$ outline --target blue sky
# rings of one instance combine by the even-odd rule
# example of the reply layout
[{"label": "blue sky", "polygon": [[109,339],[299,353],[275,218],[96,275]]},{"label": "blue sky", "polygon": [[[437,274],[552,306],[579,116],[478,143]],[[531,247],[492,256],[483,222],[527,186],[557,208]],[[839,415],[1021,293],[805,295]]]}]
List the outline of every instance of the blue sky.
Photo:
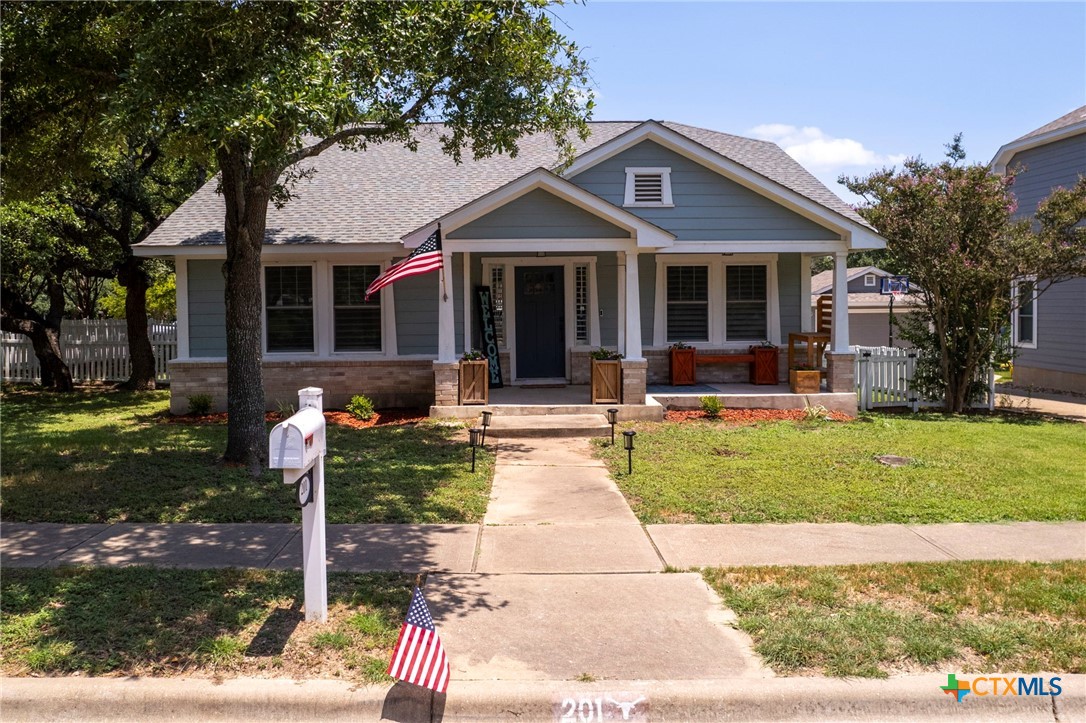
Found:
[{"label": "blue sky", "polygon": [[914,154],[937,161],[955,132],[962,131],[969,160],[987,162],[1002,145],[1086,103],[1086,3],[870,3],[608,2],[592,0],[586,5],[568,5],[555,9],[566,34],[580,45],[591,65],[599,120],[661,119],[677,121],[778,142],[842,197],[854,200],[835,180],[840,173],[862,174]]}]

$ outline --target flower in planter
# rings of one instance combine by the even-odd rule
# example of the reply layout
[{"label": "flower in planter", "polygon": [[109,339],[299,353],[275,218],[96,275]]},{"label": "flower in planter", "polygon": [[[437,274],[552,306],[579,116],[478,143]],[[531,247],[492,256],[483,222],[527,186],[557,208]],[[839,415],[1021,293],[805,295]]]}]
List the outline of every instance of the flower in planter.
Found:
[{"label": "flower in planter", "polygon": [[602,361],[621,360],[624,356],[616,351],[613,351],[601,346],[602,347],[589,353],[592,359]]},{"label": "flower in planter", "polygon": [[693,348],[681,341],[676,341],[678,342],[673,343],[669,348],[673,350],[680,350]]},{"label": "flower in planter", "polygon": [[477,350],[472,350],[464,353],[461,358],[462,361],[475,361],[486,360],[487,358],[481,351]]},{"label": "flower in planter", "polygon": [[763,348],[769,348],[773,349],[777,348],[775,344],[768,340],[763,340],[759,346]]}]

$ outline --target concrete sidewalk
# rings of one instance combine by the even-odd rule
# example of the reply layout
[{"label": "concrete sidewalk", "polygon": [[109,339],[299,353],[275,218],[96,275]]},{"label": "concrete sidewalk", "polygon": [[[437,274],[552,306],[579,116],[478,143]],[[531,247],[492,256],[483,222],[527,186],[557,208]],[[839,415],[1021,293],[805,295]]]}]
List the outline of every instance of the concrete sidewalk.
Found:
[{"label": "concrete sidewalk", "polygon": [[1029,389],[1008,384],[997,384],[995,388],[997,409],[1004,411],[1050,415],[1074,421],[1086,422],[1086,397],[1072,394]]}]

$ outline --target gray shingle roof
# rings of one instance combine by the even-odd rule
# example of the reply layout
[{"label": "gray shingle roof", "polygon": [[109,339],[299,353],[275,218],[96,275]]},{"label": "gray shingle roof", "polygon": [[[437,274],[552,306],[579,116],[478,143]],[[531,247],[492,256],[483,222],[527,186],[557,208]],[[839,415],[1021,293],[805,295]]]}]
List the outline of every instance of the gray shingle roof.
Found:
[{"label": "gray shingle roof", "polygon": [[[441,151],[439,140],[443,125],[427,124],[418,128],[419,145],[414,153],[395,143],[377,144],[360,153],[335,147],[302,164],[316,170],[311,180],[299,182],[293,190],[294,198],[281,209],[268,208],[266,244],[336,243],[396,243],[404,235],[541,166],[553,168],[559,159],[554,142],[544,133],[521,138],[517,157],[499,156],[477,160],[467,158],[459,166]],[[865,227],[871,227],[848,206],[775,144],[665,121],[661,124],[777,183]],[[222,245],[225,206],[214,179],[202,187],[155,230],[140,246]],[[575,141],[576,154],[585,153],[642,124],[631,121],[590,123],[591,135],[587,141]]]},{"label": "gray shingle roof", "polygon": [[1013,142],[1017,142],[1047,133],[1079,123],[1086,121],[1086,106],[1082,106],[1022,136]]}]

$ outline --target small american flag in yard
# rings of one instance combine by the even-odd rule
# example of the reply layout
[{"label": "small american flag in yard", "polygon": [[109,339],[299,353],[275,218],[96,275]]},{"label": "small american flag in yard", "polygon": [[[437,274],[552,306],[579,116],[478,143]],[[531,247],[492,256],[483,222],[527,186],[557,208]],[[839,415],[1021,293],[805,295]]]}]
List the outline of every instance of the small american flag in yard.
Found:
[{"label": "small american flag in yard", "polygon": [[448,686],[450,667],[426,603],[420,589],[416,586],[407,615],[400,632],[387,673],[394,678],[442,693],[446,692]]},{"label": "small american flag in yard", "polygon": [[367,288],[365,294],[366,301],[383,287],[405,277],[432,272],[442,268],[441,232],[439,227],[406,258],[391,266],[378,276]]}]

